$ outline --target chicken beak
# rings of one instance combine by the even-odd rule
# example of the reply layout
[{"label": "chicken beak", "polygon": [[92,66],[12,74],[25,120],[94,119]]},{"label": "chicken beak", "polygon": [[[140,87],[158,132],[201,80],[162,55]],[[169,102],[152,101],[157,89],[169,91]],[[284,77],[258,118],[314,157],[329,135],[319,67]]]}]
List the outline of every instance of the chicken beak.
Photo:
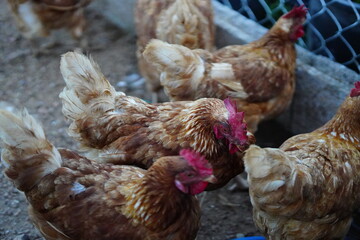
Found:
[{"label": "chicken beak", "polygon": [[216,183],[217,182],[217,178],[213,175],[211,175],[203,179],[203,181],[211,183]]}]

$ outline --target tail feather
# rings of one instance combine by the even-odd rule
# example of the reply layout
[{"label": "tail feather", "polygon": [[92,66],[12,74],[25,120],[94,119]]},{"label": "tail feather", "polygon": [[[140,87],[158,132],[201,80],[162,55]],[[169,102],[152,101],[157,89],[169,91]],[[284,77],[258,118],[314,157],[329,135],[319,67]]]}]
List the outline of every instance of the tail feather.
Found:
[{"label": "tail feather", "polygon": [[281,176],[286,172],[291,172],[294,167],[295,160],[291,157],[285,154],[282,150],[273,148],[261,148],[255,145],[251,145],[247,150],[244,156],[245,168],[247,172],[250,179],[264,179]]},{"label": "tail feather", "polygon": [[18,189],[22,191],[30,190],[41,178],[59,168],[62,163],[61,157],[58,151],[46,138],[43,129],[32,116],[30,116],[26,110],[14,114],[0,109],[0,138],[5,142],[1,157],[6,169],[5,168],[5,173],[15,184]]},{"label": "tail feather", "polygon": [[99,66],[90,58],[87,57],[80,53],[74,52],[68,52],[62,56],[60,66],[61,73],[66,83],[66,86],[59,96],[62,100],[63,106],[62,110],[65,117],[68,119],[73,120],[68,130],[69,135],[73,137],[82,143],[88,146],[89,142],[95,140],[90,138],[93,137],[98,140],[98,132],[93,132],[93,136],[88,136],[90,139],[84,139],[80,133],[85,128],[96,127],[106,122],[99,123],[100,119],[110,112],[115,110],[116,99],[126,94],[120,92],[116,92],[102,73]]},{"label": "tail feather", "polygon": [[197,52],[176,44],[169,44],[160,40],[153,39],[149,43],[143,53],[145,60],[157,67],[161,74],[160,80],[162,85],[170,98],[175,98],[176,101],[176,96],[186,93],[193,93],[193,89],[197,89],[205,75],[205,63]]},{"label": "tail feather", "polygon": [[[252,144],[246,152],[244,156],[245,170],[248,174],[249,187],[252,204],[257,208],[265,211],[268,213],[286,216],[291,216],[299,211],[299,210],[303,205],[305,192],[314,191],[308,187],[312,186],[313,180],[312,176],[318,176],[318,174],[314,172],[305,164],[298,164],[298,159],[280,149],[272,148],[261,148]],[[305,186],[309,189],[304,190]]]},{"label": "tail feather", "polygon": [[[147,108],[147,104],[139,99],[130,97],[121,92],[116,92],[102,73],[98,65],[92,59],[87,57],[82,54],[74,52],[68,52],[62,56],[60,66],[61,72],[66,83],[66,86],[60,95],[63,105],[63,113],[67,119],[72,121],[68,129],[68,134],[81,143],[81,151],[90,151],[100,149],[115,139],[121,132],[116,131],[124,122],[132,118],[124,118],[131,108],[130,114]],[[108,138],[110,134],[112,138]]]},{"label": "tail feather", "polygon": [[149,42],[143,53],[146,60],[150,63],[158,67],[162,71],[171,72],[182,75],[188,74],[194,71],[194,66],[201,64],[202,66],[202,61],[199,55],[198,55],[191,50],[183,46],[175,44],[169,44],[160,40],[154,39]]},{"label": "tail feather", "polygon": [[62,56],[60,66],[61,73],[66,83],[64,90],[59,94],[63,102],[63,112],[66,117],[73,120],[78,120],[82,116],[90,113],[94,114],[98,112],[101,114],[114,109],[115,99],[116,95],[118,94],[102,73],[99,66],[90,58],[88,58],[82,54],[74,52],[68,52]]}]

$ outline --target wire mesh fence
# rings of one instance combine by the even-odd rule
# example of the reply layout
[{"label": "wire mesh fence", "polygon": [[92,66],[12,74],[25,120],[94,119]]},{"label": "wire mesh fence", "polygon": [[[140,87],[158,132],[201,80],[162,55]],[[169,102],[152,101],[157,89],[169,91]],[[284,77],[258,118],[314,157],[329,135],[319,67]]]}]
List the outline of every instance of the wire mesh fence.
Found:
[{"label": "wire mesh fence", "polygon": [[217,0],[220,2],[232,8],[247,17],[266,27],[270,28],[280,16],[292,9],[293,6],[304,4],[308,9],[307,20],[305,24],[305,35],[298,43],[316,54],[320,54],[328,57],[333,60],[343,64],[348,67],[360,73],[360,0],[267,0]]}]

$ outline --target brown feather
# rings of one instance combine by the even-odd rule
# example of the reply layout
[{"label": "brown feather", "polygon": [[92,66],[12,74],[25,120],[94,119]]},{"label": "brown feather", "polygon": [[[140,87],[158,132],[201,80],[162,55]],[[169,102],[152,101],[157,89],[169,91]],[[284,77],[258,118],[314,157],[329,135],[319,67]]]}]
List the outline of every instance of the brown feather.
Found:
[{"label": "brown feather", "polygon": [[157,92],[161,87],[159,79],[160,73],[153,68],[148,62],[144,60],[142,53],[147,43],[154,38],[163,40],[172,43],[180,44],[188,47],[192,49],[203,48],[201,49],[213,50],[214,46],[214,38],[215,26],[213,20],[213,12],[212,5],[210,0],[159,0],[155,1],[151,0],[138,0],[135,9],[135,18],[137,37],[137,52],[138,64],[141,75],[147,80],[149,90]]},{"label": "brown feather", "polygon": [[236,100],[239,110],[244,111],[251,132],[255,132],[260,121],[273,118],[285,110],[291,102],[295,87],[295,77],[296,55],[294,43],[290,38],[293,26],[301,25],[304,19],[297,20],[280,18],[276,24],[260,39],[245,45],[235,45],[227,46],[212,53],[205,50],[193,50],[173,44],[169,44],[159,41],[151,41],[143,52],[144,58],[161,72],[161,83],[171,101],[193,100],[205,97],[212,97],[222,99],[230,97]]},{"label": "brown feather", "polygon": [[[90,3],[91,0],[61,0],[57,1],[51,0],[30,0],[24,1],[8,0],[11,9],[19,29],[26,38],[32,39],[38,37],[48,36],[52,30],[62,28],[67,28],[71,33],[74,38],[80,38],[82,35],[85,28],[86,22],[83,12],[83,8]],[[33,19],[30,23],[29,19]]]},{"label": "brown feather", "polygon": [[[64,161],[63,167],[44,178],[39,185],[26,194],[29,201],[33,208],[32,218],[42,218],[46,221],[36,222],[45,231],[49,228],[47,221],[54,227],[48,230],[52,234],[60,231],[66,236],[76,239],[165,239],[170,235],[176,237],[173,239],[181,239],[181,235],[189,239],[194,239],[199,225],[199,207],[195,198],[182,193],[175,187],[173,173],[169,169],[173,160],[159,160],[159,164],[147,171],[129,166],[119,166],[99,164],[86,159],[68,150],[61,150],[61,154]],[[77,183],[83,190],[72,190],[76,187]],[[48,185],[49,191],[45,188]]]},{"label": "brown feather", "polygon": [[250,193],[254,209],[254,221],[262,232],[271,239],[344,239],[351,222],[351,216],[353,211],[360,208],[360,176],[359,172],[360,166],[360,97],[348,97],[339,109],[336,115],[326,124],[313,132],[294,136],[283,143],[279,149],[261,149],[257,147],[250,147],[244,158],[246,169],[249,175]]},{"label": "brown feather", "polygon": [[[242,150],[237,154],[230,154],[227,139],[217,139],[214,133],[214,126],[218,124],[229,125],[229,113],[223,101],[218,99],[206,98],[193,101],[170,102],[158,104],[150,104],[136,97],[127,96],[121,92],[116,92],[101,72],[98,66],[90,59],[78,53],[69,52],[62,57],[61,64],[61,71],[67,85],[60,95],[63,102],[63,114],[72,121],[69,130],[69,134],[81,143],[82,149],[87,152],[87,156],[102,162],[121,164],[132,164],[145,168],[149,168],[157,158],[170,155],[177,155],[182,148],[190,148],[203,155],[211,164],[218,181],[217,187],[223,186],[232,178],[243,171]],[[255,142],[254,136],[248,132],[248,142],[243,146],[245,150],[250,144]]]},{"label": "brown feather", "polygon": [[[15,114],[0,110],[0,137],[5,143],[2,156],[5,168],[5,174],[15,183],[17,188],[24,192],[30,205],[29,211],[30,217],[36,226],[47,240],[74,240],[101,239],[105,240],[128,239],[194,239],[199,227],[200,211],[198,203],[195,197],[180,191],[175,182],[179,174],[184,174],[188,171],[194,171],[194,167],[183,156],[164,157],[157,160],[147,171],[134,166],[117,166],[110,164],[101,164],[83,157],[74,152],[64,149],[58,150],[47,140],[41,127],[26,111]],[[209,174],[202,177],[206,178],[211,175],[211,168]],[[197,183],[204,180],[200,179],[191,183]]]}]

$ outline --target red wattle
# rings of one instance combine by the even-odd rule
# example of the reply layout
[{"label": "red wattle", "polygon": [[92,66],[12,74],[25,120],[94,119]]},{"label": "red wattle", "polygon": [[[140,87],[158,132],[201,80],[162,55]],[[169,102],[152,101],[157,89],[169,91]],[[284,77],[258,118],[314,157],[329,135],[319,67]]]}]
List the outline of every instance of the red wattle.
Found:
[{"label": "red wattle", "polygon": [[190,187],[190,193],[191,195],[195,195],[203,192],[206,188],[208,184],[208,182],[198,182],[200,183],[192,184]]}]

